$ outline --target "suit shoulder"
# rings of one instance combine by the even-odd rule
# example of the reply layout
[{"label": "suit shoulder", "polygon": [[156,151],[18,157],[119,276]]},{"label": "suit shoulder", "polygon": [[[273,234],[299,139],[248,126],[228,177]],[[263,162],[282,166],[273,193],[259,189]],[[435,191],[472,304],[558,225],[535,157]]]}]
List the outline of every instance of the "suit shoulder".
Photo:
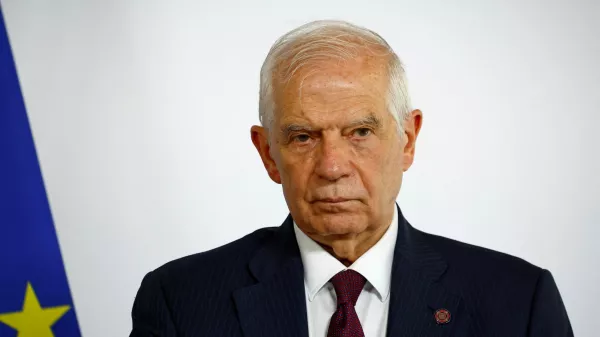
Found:
[{"label": "suit shoulder", "polygon": [[187,278],[197,275],[206,275],[208,269],[212,274],[238,268],[244,268],[248,263],[254,252],[258,250],[264,243],[271,238],[278,227],[268,227],[259,229],[241,238],[216,248],[176,259],[161,266],[151,273],[159,275],[163,278],[174,279],[183,277]]},{"label": "suit shoulder", "polygon": [[[530,316],[534,309],[536,294],[545,289],[543,285],[550,284],[545,288],[552,294],[556,293],[552,280],[547,276],[551,274],[546,270],[534,265],[519,257],[447,238],[420,232],[421,239],[429,248],[437,253],[446,263],[446,268],[438,281],[448,290],[461,298],[469,316],[488,332],[482,331],[476,335],[488,335],[492,332],[499,336],[511,336],[519,334],[527,330],[531,320]],[[507,321],[512,323],[506,326]]]},{"label": "suit shoulder", "polygon": [[132,315],[135,320],[143,322],[138,328],[146,328],[145,324],[158,324],[159,326],[165,322],[171,322],[173,326],[195,326],[191,331],[202,331],[201,335],[215,335],[210,330],[216,326],[220,327],[218,331],[223,331],[223,325],[233,331],[238,329],[236,320],[230,320],[236,315],[231,300],[231,295],[234,290],[253,284],[255,281],[248,268],[248,263],[256,251],[262,247],[264,243],[272,238],[276,228],[263,228],[232,242],[211,250],[177,259],[167,263],[147,274],[143,281],[137,294]]},{"label": "suit shoulder", "polygon": [[450,269],[466,275],[495,278],[500,276],[504,279],[517,278],[523,280],[527,279],[531,282],[535,283],[541,274],[543,269],[521,258],[505,253],[444,237],[419,231],[424,240],[447,261]]}]

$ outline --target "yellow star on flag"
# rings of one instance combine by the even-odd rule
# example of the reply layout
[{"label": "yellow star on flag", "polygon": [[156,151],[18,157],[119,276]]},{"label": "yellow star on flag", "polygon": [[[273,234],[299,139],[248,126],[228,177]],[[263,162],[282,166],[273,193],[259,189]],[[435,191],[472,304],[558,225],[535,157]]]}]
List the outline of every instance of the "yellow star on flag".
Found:
[{"label": "yellow star on flag", "polygon": [[18,331],[17,337],[55,337],[51,329],[52,325],[58,320],[70,309],[69,305],[58,306],[56,307],[41,308],[40,304],[34,291],[30,283],[28,282],[22,311],[12,313],[0,314],[0,321]]}]

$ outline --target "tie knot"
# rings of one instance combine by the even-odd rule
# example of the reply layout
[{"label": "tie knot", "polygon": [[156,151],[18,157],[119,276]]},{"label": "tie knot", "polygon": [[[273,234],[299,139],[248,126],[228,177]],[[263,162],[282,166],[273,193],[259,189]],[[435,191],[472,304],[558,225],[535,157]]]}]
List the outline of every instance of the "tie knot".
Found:
[{"label": "tie knot", "polygon": [[348,269],[339,273],[332,277],[331,281],[335,289],[337,300],[338,305],[346,303],[352,303],[353,306],[356,305],[357,300],[367,280],[359,273],[353,270]]}]

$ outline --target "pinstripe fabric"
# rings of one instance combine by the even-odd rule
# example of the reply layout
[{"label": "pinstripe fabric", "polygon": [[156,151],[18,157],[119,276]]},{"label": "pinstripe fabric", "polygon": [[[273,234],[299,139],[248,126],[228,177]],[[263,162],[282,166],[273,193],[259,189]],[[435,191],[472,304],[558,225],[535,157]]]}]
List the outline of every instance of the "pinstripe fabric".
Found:
[{"label": "pinstripe fabric", "polygon": [[[392,271],[389,319],[387,333],[389,337],[417,337],[466,336],[477,337],[568,337],[573,335],[566,311],[555,283],[550,273],[515,257],[421,232],[411,227],[398,209],[399,229]],[[262,229],[220,248],[173,261],[147,274],[142,283],[135,300],[132,312],[133,327],[130,337],[189,337],[193,336],[254,337],[265,336],[308,337],[302,262],[293,231],[292,219],[289,215],[281,227]],[[448,324],[437,324],[434,315],[435,311],[441,308],[447,309],[453,317]]]}]

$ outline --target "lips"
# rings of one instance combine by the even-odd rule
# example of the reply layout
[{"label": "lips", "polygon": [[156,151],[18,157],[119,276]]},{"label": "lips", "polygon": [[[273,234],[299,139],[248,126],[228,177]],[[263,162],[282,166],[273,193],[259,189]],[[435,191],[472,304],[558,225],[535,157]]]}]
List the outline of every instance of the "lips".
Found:
[{"label": "lips", "polygon": [[339,197],[337,198],[327,198],[316,200],[319,202],[335,203],[339,203],[347,201],[349,201],[352,199],[343,198],[339,198]]}]

